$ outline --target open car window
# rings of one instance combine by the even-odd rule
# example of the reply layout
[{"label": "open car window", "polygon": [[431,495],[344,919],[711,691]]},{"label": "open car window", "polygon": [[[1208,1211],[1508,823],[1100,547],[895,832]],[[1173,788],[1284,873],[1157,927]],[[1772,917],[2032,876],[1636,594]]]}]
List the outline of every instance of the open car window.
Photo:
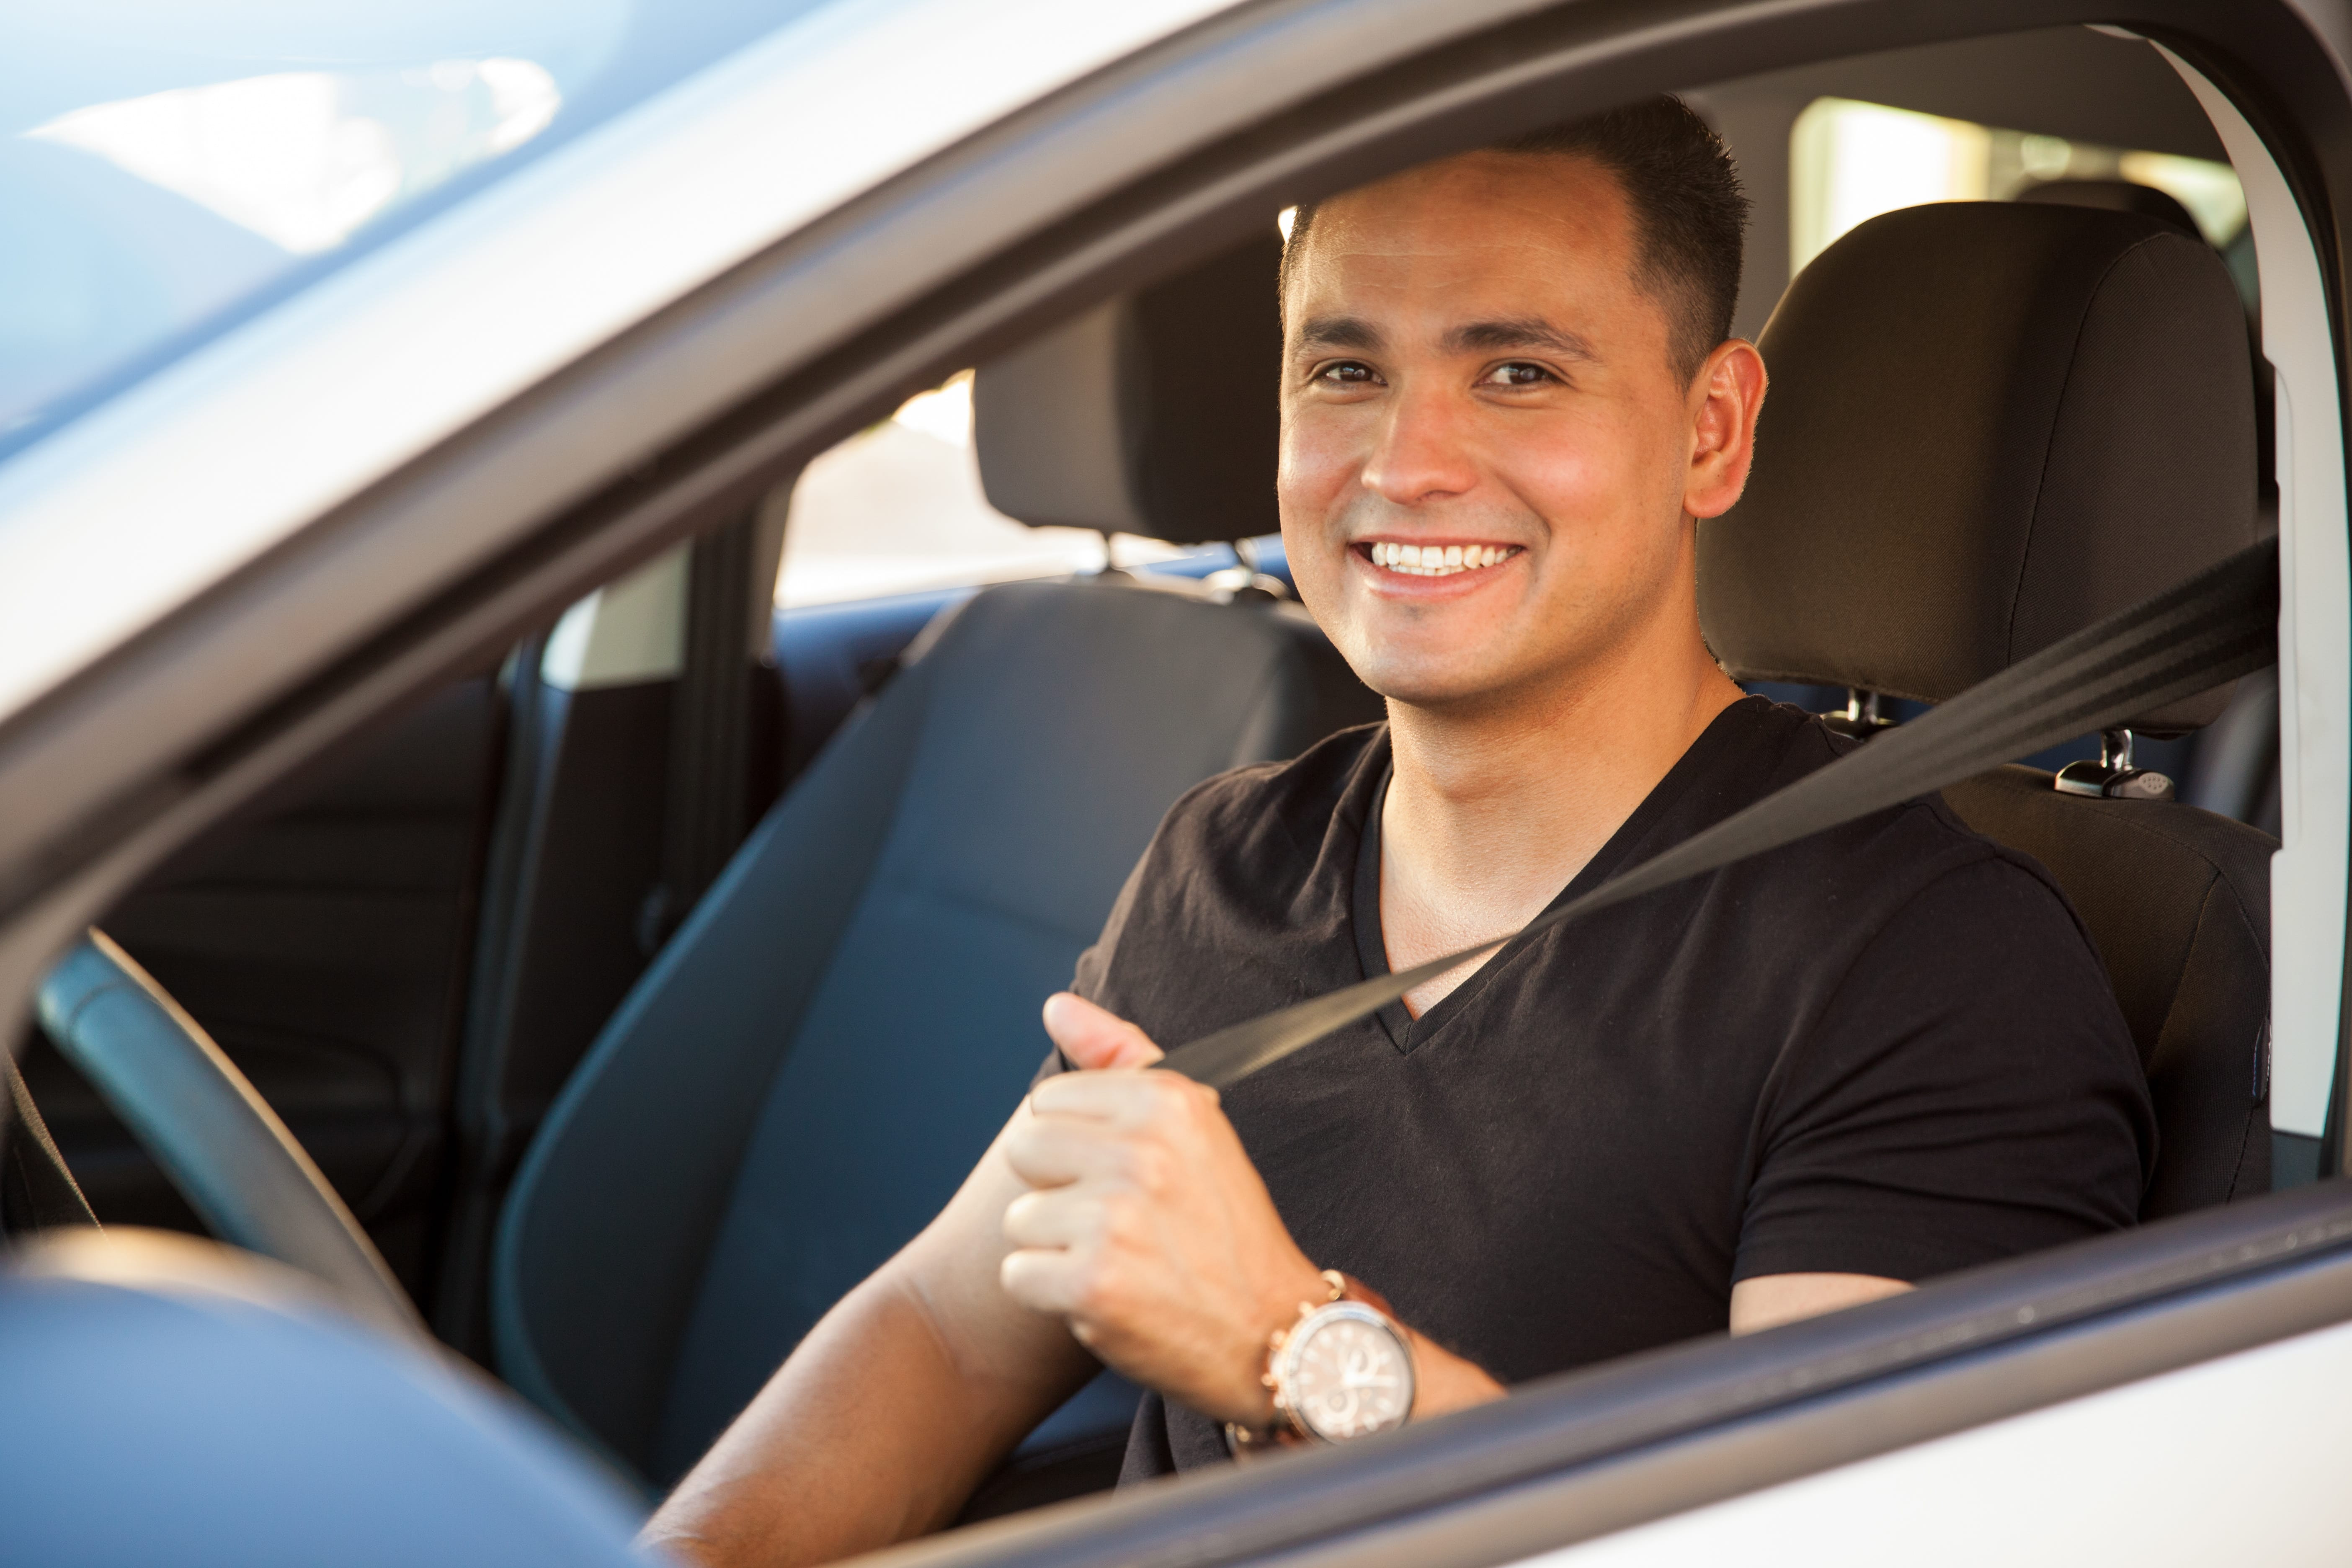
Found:
[{"label": "open car window", "polygon": [[1156,541],[1066,527],[1032,528],[992,508],[981,482],[972,440],[971,371],[908,400],[894,415],[815,458],[780,502],[788,510],[775,603],[783,610],[913,592],[1101,570],[1108,563],[1128,566],[1176,560],[1185,552]]}]

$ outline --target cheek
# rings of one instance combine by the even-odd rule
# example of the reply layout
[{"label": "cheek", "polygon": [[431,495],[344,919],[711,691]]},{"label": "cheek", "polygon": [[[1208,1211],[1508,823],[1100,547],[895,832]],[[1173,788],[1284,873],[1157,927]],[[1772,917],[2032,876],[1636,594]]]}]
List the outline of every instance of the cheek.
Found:
[{"label": "cheek", "polygon": [[1553,544],[1587,545],[1607,529],[1614,514],[1623,509],[1630,467],[1624,445],[1613,433],[1585,429],[1559,440],[1507,444],[1497,447],[1498,467],[1507,486],[1536,512],[1552,523]]},{"label": "cheek", "polygon": [[1319,618],[1336,611],[1343,563],[1345,504],[1356,493],[1355,479],[1361,467],[1353,436],[1320,409],[1296,416],[1285,410],[1276,473],[1278,510],[1286,552],[1303,603]]},{"label": "cheek", "polygon": [[1346,499],[1361,467],[1361,420],[1340,416],[1351,411],[1307,405],[1286,408],[1282,421],[1277,471],[1277,491],[1286,529],[1294,518],[1302,524],[1319,521]]},{"label": "cheek", "polygon": [[1548,440],[1501,444],[1496,448],[1509,488],[1552,524],[1553,544],[1573,554],[1611,553],[1643,546],[1665,510],[1679,515],[1679,472],[1659,442],[1656,424],[1633,418],[1581,422]]}]

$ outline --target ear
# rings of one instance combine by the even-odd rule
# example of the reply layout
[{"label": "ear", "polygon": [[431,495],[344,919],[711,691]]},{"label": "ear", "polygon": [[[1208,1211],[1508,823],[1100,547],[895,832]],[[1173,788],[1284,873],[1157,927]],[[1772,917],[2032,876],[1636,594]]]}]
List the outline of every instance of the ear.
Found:
[{"label": "ear", "polygon": [[1758,418],[1769,382],[1764,364],[1753,343],[1735,338],[1716,347],[1693,380],[1690,394],[1692,443],[1683,510],[1693,518],[1713,518],[1727,510],[1740,499],[1752,460]]}]

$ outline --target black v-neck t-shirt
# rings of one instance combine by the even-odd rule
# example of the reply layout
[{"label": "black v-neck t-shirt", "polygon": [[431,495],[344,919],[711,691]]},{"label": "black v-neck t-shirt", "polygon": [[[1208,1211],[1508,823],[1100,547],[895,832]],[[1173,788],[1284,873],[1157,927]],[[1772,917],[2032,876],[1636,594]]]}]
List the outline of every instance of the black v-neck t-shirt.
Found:
[{"label": "black v-neck t-shirt", "polygon": [[[1509,1384],[1724,1329],[1736,1280],[1787,1272],[1843,1272],[1916,1280],[2124,1226],[2134,1221],[2157,1137],[2142,1068],[2090,941],[2041,866],[1974,834],[1932,796],[1872,816],[1507,945],[1417,1020],[1396,1005],[1234,1085],[1223,1102],[1291,1233],[1316,1266],[1347,1270],[1386,1295],[1404,1321]],[[1385,726],[1335,735],[1293,763],[1241,769],[1204,783],[1173,806],[1078,969],[1076,988],[1169,1046],[1389,970],[1380,925],[1378,812],[1390,770]],[[1798,710],[1750,697],[1724,710],[1559,897],[1573,897],[1821,765],[1852,745]],[[1221,1431],[1199,1413],[1147,1397],[1126,1464],[1129,1479],[1224,1460]]]}]

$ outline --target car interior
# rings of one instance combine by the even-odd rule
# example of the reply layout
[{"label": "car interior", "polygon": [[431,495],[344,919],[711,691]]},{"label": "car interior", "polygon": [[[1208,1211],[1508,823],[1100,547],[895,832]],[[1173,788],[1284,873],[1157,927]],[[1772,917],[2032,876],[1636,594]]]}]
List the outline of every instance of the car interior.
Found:
[{"label": "car interior", "polygon": [[[1039,1001],[1065,984],[1164,811],[1195,784],[1383,716],[1289,590],[1274,533],[1278,237],[1271,213],[1260,237],[1099,301],[977,365],[969,382],[971,461],[990,509],[1020,523],[1159,543],[1149,561],[1054,577],[938,584],[777,609],[793,486],[599,590],[488,667],[425,694],[163,865],[98,921],[116,966],[52,975],[22,1086],[99,1222],[227,1234],[235,1226],[139,1132],[139,1112],[91,1067],[134,1028],[89,999],[140,972],[209,1037],[300,1148],[430,1331],[537,1406],[650,1499],[689,1467],[821,1314],[939,1210],[1043,1060]],[[1701,606],[1711,646],[1736,679],[1867,737],[2276,530],[2269,396],[2247,241],[2128,170],[2225,159],[2197,100],[2145,44],[2072,27],[1893,51],[1692,88],[1740,162],[1757,207],[1738,330],[1758,339],[1774,379],[1747,499],[1701,532]],[[2270,1125],[2270,858],[2280,835],[2277,681],[2260,675],[1945,792],[1970,826],[2047,866],[2092,933],[2148,1073],[2163,1138],[2143,1217],[2179,1215],[2315,1178],[2321,1141]],[[2011,163],[1971,200],[1888,203],[1796,259],[1794,237],[1829,198],[1795,189],[1822,105],[1855,104],[1958,125]],[[1116,1479],[1138,1391],[1108,1372],[1034,1432],[966,1511],[976,1520],[1107,1488]],[[1887,442],[1881,411],[1914,401],[1920,364],[1937,366],[1933,441]],[[1,1212],[16,1232],[58,1212],[39,1172],[12,1158]]]}]

